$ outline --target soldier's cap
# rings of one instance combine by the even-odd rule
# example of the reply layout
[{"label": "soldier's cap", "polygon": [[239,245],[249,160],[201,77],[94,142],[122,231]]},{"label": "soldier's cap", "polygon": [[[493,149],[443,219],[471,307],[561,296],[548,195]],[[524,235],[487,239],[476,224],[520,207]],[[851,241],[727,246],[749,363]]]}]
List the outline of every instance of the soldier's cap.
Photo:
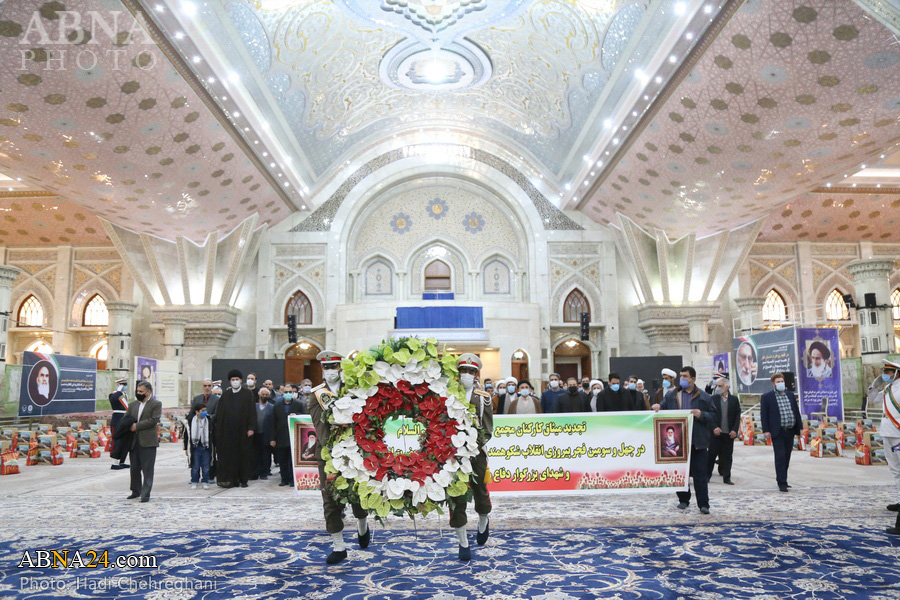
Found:
[{"label": "soldier's cap", "polygon": [[128,382],[128,379],[125,377],[117,379],[116,379],[115,383],[120,385],[129,383]]},{"label": "soldier's cap", "polygon": [[482,366],[481,360],[475,355],[470,353],[465,353],[459,356],[457,364],[458,367],[469,367],[477,369],[475,370],[480,370]]},{"label": "soldier's cap", "polygon": [[336,352],[328,350],[324,350],[315,357],[321,362],[323,367],[326,366],[333,366],[340,363],[344,356]]},{"label": "soldier's cap", "polygon": [[220,386],[222,385],[222,381],[220,380],[214,380],[216,381],[212,381],[212,385],[215,386]]},{"label": "soldier's cap", "polygon": [[722,371],[718,371],[713,374],[713,379],[720,379],[720,378],[724,379],[728,379],[728,375]]},{"label": "soldier's cap", "polygon": [[887,359],[883,359],[883,368],[893,368],[897,370],[900,370],[900,363],[892,361]]}]

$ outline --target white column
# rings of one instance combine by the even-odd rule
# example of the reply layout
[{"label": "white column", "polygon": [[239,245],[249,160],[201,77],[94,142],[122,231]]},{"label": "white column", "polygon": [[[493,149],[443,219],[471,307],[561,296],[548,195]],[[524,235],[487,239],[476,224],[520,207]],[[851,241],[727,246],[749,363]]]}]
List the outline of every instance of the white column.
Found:
[{"label": "white column", "polygon": [[187,324],[187,320],[179,317],[171,317],[163,316],[161,320],[164,326],[164,336],[165,356],[166,360],[173,360],[177,362],[178,366],[177,370],[180,376],[182,372],[183,360],[183,353],[185,341],[185,327]]},{"label": "white column", "polygon": [[109,370],[117,373],[117,375],[126,376],[132,371],[133,363],[132,349],[133,315],[138,305],[136,303],[111,301],[106,304],[109,312],[108,339],[108,358],[107,363]]},{"label": "white column", "polygon": [[[850,262],[847,266],[854,279],[860,338],[866,339],[866,351],[861,353],[863,364],[880,366],[881,362],[888,354],[893,352],[894,336],[890,297],[890,275],[893,269],[894,261],[890,259],[868,259]],[[865,308],[865,297],[867,293],[874,294],[876,307]]]},{"label": "white column", "polygon": [[697,365],[704,364],[709,360],[710,354],[709,317],[705,315],[693,315],[688,318],[689,331],[691,347],[691,365]]},{"label": "white column", "polygon": [[10,266],[0,266],[0,361],[6,362],[11,304],[11,294],[13,285],[21,271],[19,268]]},{"label": "white column", "polygon": [[[766,299],[762,296],[749,296],[747,297],[735,298],[734,301],[738,308],[740,313],[740,318],[736,328],[739,331],[733,332],[737,335],[751,334],[755,331],[762,330],[762,310]],[[728,323],[725,327],[730,327],[732,323]]]}]

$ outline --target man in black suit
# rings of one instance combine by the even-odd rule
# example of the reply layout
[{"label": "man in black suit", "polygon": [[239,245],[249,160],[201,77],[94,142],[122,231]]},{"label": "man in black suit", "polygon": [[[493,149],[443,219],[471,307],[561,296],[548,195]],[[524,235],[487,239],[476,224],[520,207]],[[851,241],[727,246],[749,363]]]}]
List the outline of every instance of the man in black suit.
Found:
[{"label": "man in black suit", "polygon": [[711,479],[716,458],[719,460],[719,472],[723,477],[724,484],[733,485],[731,474],[734,446],[734,442],[739,430],[741,409],[738,398],[730,393],[730,383],[727,374],[719,372],[715,376],[716,385],[713,389],[713,401],[719,406],[720,420],[713,431],[710,441],[708,464],[708,477]]},{"label": "man in black suit", "polygon": [[766,439],[771,439],[774,451],[776,479],[780,492],[788,492],[789,487],[787,478],[791,455],[793,449],[794,437],[801,433],[801,416],[797,402],[793,393],[786,389],[783,373],[775,373],[770,378],[774,389],[762,395],[760,403],[761,423]]},{"label": "man in black suit", "polygon": [[289,415],[294,414],[301,414],[303,408],[299,401],[294,399],[292,394],[286,394],[275,405],[273,409],[273,430],[271,434],[272,439],[270,444],[277,459],[280,471],[280,486],[292,486],[294,480],[290,441],[292,433],[289,427]]},{"label": "man in black suit", "polygon": [[[691,447],[690,475],[693,479],[697,497],[697,504],[702,514],[709,514],[708,479],[708,450],[712,431],[721,421],[717,406],[707,394],[696,386],[696,372],[693,367],[687,366],[681,369],[678,389],[667,392],[662,402],[652,407],[654,411],[665,410],[690,410],[693,420]],[[688,508],[691,497],[690,487],[686,492],[676,492],[679,499],[678,509],[684,510]]]}]

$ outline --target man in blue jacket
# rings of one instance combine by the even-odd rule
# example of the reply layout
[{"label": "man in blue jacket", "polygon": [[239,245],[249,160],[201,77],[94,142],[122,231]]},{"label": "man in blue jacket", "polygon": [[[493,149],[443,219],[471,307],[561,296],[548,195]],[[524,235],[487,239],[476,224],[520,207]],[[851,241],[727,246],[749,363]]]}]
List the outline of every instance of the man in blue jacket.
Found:
[{"label": "man in blue jacket", "polygon": [[789,487],[787,477],[795,436],[801,434],[801,415],[794,394],[786,389],[784,375],[780,373],[774,373],[770,378],[774,389],[762,395],[760,403],[761,423],[766,439],[771,439],[774,451],[776,478],[778,487],[781,492],[788,492]]},{"label": "man in blue jacket", "polygon": [[[690,478],[692,476],[697,496],[697,504],[702,514],[709,514],[708,479],[708,454],[711,432],[721,420],[717,407],[710,396],[696,386],[696,372],[693,367],[687,366],[682,368],[680,374],[679,389],[668,392],[661,403],[652,407],[654,411],[665,410],[690,410],[693,420],[691,451]],[[684,510],[688,508],[691,498],[690,486],[687,491],[677,491],[679,502],[678,508]]]}]

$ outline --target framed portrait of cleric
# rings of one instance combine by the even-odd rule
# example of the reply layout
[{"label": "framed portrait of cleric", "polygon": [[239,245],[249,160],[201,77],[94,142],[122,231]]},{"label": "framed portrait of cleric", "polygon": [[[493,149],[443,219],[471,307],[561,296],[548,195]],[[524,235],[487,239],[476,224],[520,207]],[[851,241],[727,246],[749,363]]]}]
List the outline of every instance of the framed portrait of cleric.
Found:
[{"label": "framed portrait of cleric", "polygon": [[49,404],[57,396],[59,375],[56,366],[51,361],[45,360],[39,360],[32,368],[28,377],[28,384],[27,388],[30,400],[39,407],[43,407]]},{"label": "framed portrait of cleric", "polygon": [[834,358],[834,353],[829,341],[819,336],[817,336],[809,340],[805,340],[805,350],[802,357],[803,363],[806,368],[806,377],[820,382],[833,376]]},{"label": "framed portrait of cleric", "polygon": [[687,461],[687,454],[685,446],[685,433],[687,429],[687,417],[669,417],[656,419],[654,423],[655,443],[655,463],[683,463]]},{"label": "framed portrait of cleric", "polygon": [[294,466],[297,467],[301,466],[306,467],[318,465],[315,457],[315,448],[317,440],[317,435],[314,427],[311,423],[305,422],[294,422],[294,442],[293,446],[294,450]]}]

